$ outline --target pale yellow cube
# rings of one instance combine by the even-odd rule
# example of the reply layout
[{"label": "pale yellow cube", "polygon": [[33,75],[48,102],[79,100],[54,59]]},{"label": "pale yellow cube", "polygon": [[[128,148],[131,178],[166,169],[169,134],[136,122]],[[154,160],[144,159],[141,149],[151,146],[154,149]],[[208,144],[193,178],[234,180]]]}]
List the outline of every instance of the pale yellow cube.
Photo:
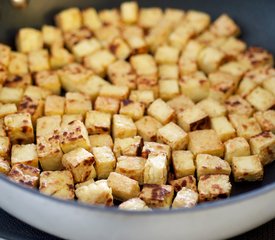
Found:
[{"label": "pale yellow cube", "polygon": [[78,29],[82,26],[82,19],[80,10],[77,8],[68,8],[58,13],[55,17],[55,22],[58,27],[64,32],[73,30]]},{"label": "pale yellow cube", "polygon": [[56,115],[54,116],[46,116],[42,117],[37,120],[36,129],[36,136],[39,137],[53,136],[54,134],[58,134],[60,130],[61,120],[61,116]]},{"label": "pale yellow cube", "polygon": [[112,134],[114,138],[121,138],[132,137],[136,135],[137,133],[137,129],[132,119],[126,115],[116,114],[113,117],[113,123],[112,130]]},{"label": "pale yellow cube", "polygon": [[197,192],[197,183],[196,179],[193,175],[190,175],[177,179],[169,181],[169,184],[171,184],[176,192],[180,191],[181,189],[185,187],[194,191]]},{"label": "pale yellow cube", "polygon": [[147,54],[137,54],[139,55],[135,55],[130,58],[130,62],[135,71],[137,75],[155,76],[157,73],[157,68],[156,63],[154,59],[151,55]]},{"label": "pale yellow cube", "polygon": [[232,114],[245,115],[249,117],[253,113],[253,109],[249,103],[238,95],[231,95],[225,102],[225,106],[229,114]]},{"label": "pale yellow cube", "polygon": [[152,90],[132,90],[129,97],[129,100],[136,102],[140,102],[144,104],[145,104],[146,107],[152,103],[155,100],[154,93]]},{"label": "pale yellow cube", "polygon": [[130,55],[131,54],[131,50],[130,48],[124,39],[120,37],[115,37],[111,42],[109,45],[109,49],[116,57],[117,58],[123,60],[123,59],[127,59]]},{"label": "pale yellow cube", "polygon": [[211,118],[211,128],[215,130],[221,141],[223,142],[227,140],[235,137],[236,136],[236,132],[232,125],[225,116],[223,116],[219,117]]},{"label": "pale yellow cube", "polygon": [[102,27],[102,23],[101,20],[100,20],[97,12],[96,9],[92,8],[87,8],[82,11],[83,25],[93,31]]},{"label": "pale yellow cube", "polygon": [[126,211],[150,211],[151,209],[147,206],[145,202],[139,198],[132,198],[122,203],[117,207],[120,209]]},{"label": "pale yellow cube", "polygon": [[275,95],[274,97],[271,93],[264,89],[260,87],[256,87],[246,98],[246,100],[254,107],[258,110],[261,111],[265,111],[273,107],[275,103]]},{"label": "pale yellow cube", "polygon": [[170,146],[165,144],[153,142],[144,142],[144,145],[142,151],[142,157],[147,158],[149,157],[147,156],[151,153],[156,155],[164,153],[167,157],[167,160],[170,161],[171,155],[171,150]]},{"label": "pale yellow cube", "polygon": [[27,74],[29,72],[28,67],[28,60],[26,55],[22,53],[16,52],[12,52],[10,56],[10,60],[8,68],[8,72],[11,74],[19,75],[23,74]]},{"label": "pale yellow cube", "polygon": [[0,91],[0,101],[3,103],[15,103],[15,104],[19,103],[23,96],[23,89],[19,88],[15,88],[3,87]]},{"label": "pale yellow cube", "polygon": [[131,1],[127,2],[125,2],[120,5],[121,17],[123,22],[128,24],[132,24],[137,22],[139,14],[139,8],[137,2]]},{"label": "pale yellow cube", "polygon": [[213,99],[209,98],[208,98],[199,102],[196,106],[202,109],[208,116],[212,118],[224,116],[226,114],[226,110],[225,106],[221,103]]},{"label": "pale yellow cube", "polygon": [[26,89],[24,93],[24,96],[27,96],[33,99],[40,100],[45,100],[47,96],[51,95],[51,92],[50,91],[40,87],[32,85],[29,85]]},{"label": "pale yellow cube", "polygon": [[127,99],[127,98],[129,94],[129,88],[127,86],[123,86],[107,85],[103,85],[100,90],[99,95],[99,96],[108,97],[114,98],[120,100]]},{"label": "pale yellow cube", "polygon": [[64,48],[59,46],[53,45],[50,49],[51,53],[50,60],[50,64],[52,69],[58,69],[67,65],[73,63],[74,59],[73,53],[72,55],[66,48]]},{"label": "pale yellow cube", "polygon": [[195,206],[197,204],[198,200],[198,193],[190,189],[184,187],[178,192],[174,200],[173,201],[172,208],[191,208]]},{"label": "pale yellow cube", "polygon": [[88,111],[92,109],[92,104],[89,98],[85,95],[80,93],[74,92],[67,92],[65,96],[65,113],[68,114],[80,114],[84,116],[86,113]]},{"label": "pale yellow cube", "polygon": [[42,33],[39,31],[33,28],[21,28],[18,33],[16,39],[16,46],[19,52],[26,53],[30,53],[28,52],[39,50],[43,48],[43,40]]},{"label": "pale yellow cube", "polygon": [[193,175],[194,175],[195,171],[194,158],[194,156],[191,151],[187,151],[179,150],[177,151],[173,151],[172,154],[172,162],[175,175],[176,178],[178,179],[186,176]]},{"label": "pale yellow cube", "polygon": [[167,79],[178,79],[179,77],[179,67],[175,64],[162,64],[158,66],[158,70],[159,78],[164,80]]},{"label": "pale yellow cube", "polygon": [[98,96],[95,101],[94,105],[94,109],[98,111],[109,113],[113,115],[119,112],[120,105],[120,101],[118,99],[107,97]]},{"label": "pale yellow cube", "polygon": [[186,19],[187,23],[193,27],[196,33],[197,34],[198,34],[205,30],[209,25],[211,21],[210,15],[204,12],[200,11],[193,10],[189,10],[186,14]]},{"label": "pale yellow cube", "polygon": [[163,80],[159,81],[159,94],[160,98],[166,101],[172,99],[180,94],[180,90],[179,88],[178,81],[174,79],[170,79],[172,80]]},{"label": "pale yellow cube", "polygon": [[6,68],[9,64],[11,53],[11,47],[8,47],[10,46],[4,44],[0,44],[0,64],[4,65]]},{"label": "pale yellow cube", "polygon": [[167,102],[168,105],[175,110],[177,114],[184,111],[188,108],[190,108],[194,106],[195,105],[193,101],[188,97],[185,97],[187,96],[181,94],[181,95],[175,97]]},{"label": "pale yellow cube", "polygon": [[17,108],[16,104],[11,103],[9,104],[4,104],[0,106],[0,118],[2,118],[6,116],[6,115],[13,114],[17,112]]},{"label": "pale yellow cube", "polygon": [[275,110],[267,110],[269,111],[261,112],[256,112],[254,115],[254,117],[257,121],[261,127],[263,131],[273,131],[271,132],[275,133]]},{"label": "pale yellow cube", "polygon": [[32,166],[37,168],[38,166],[38,162],[37,149],[35,144],[19,145],[18,146],[17,144],[12,146],[11,155],[11,165],[13,166],[16,164],[20,163]]},{"label": "pale yellow cube", "polygon": [[239,28],[236,24],[232,18],[230,18],[227,14],[223,14],[217,18],[213,23],[211,27],[211,32],[212,32],[216,35],[221,37],[225,37],[236,36],[240,33],[240,29]]},{"label": "pale yellow cube", "polygon": [[157,63],[160,64],[175,64],[178,62],[179,54],[180,51],[177,48],[166,45],[162,46],[160,46],[157,50],[155,54],[155,58]]},{"label": "pale yellow cube", "polygon": [[72,52],[76,58],[76,59],[80,61],[84,57],[89,55],[95,52],[101,48],[101,45],[99,41],[95,38],[91,38],[89,39],[85,39],[78,42],[72,47]]},{"label": "pale yellow cube", "polygon": [[133,136],[135,137],[125,138],[115,138],[114,141],[114,148],[113,150],[116,157],[123,156],[137,156],[141,155],[141,153],[143,146],[143,141],[142,137],[138,136]]},{"label": "pale yellow cube", "polygon": [[60,96],[55,95],[51,95],[47,97],[45,101],[45,105],[44,112],[46,116],[58,115],[62,115],[64,114],[65,106],[65,98]]},{"label": "pale yellow cube", "polygon": [[91,148],[98,147],[104,147],[102,146],[111,147],[109,148],[113,149],[113,140],[111,136],[107,134],[101,134],[97,135],[90,135],[89,137],[91,145]]},{"label": "pale yellow cube", "polygon": [[140,119],[143,117],[145,110],[145,104],[141,102],[135,102],[131,100],[127,99],[125,99],[121,101],[120,105],[120,109],[119,113],[125,115],[129,116],[130,117],[135,121]]},{"label": "pale yellow cube", "polygon": [[86,114],[86,116],[85,125],[89,134],[99,134],[110,133],[111,123],[111,114],[97,111],[88,111]]},{"label": "pale yellow cube", "polygon": [[274,76],[272,77],[270,77],[264,80],[263,83],[263,88],[268,91],[272,93],[274,97],[275,93],[275,83],[274,85],[275,81]]},{"label": "pale yellow cube", "polygon": [[7,159],[9,159],[11,145],[10,140],[8,137],[0,137],[0,157]]},{"label": "pale yellow cube", "polygon": [[58,95],[60,94],[61,90],[61,83],[59,79],[59,77],[57,73],[53,71],[41,71],[37,73],[36,73],[34,77],[34,78],[36,85],[42,88],[44,88],[48,90],[52,93]]},{"label": "pale yellow cube", "polygon": [[42,32],[43,40],[44,44],[50,47],[50,46],[54,46],[53,45],[62,47],[64,42],[62,32],[59,28],[52,26],[48,25],[44,25],[42,28]]},{"label": "pale yellow cube", "polygon": [[151,28],[155,26],[159,21],[162,18],[163,14],[162,10],[161,9],[156,7],[151,7],[153,8],[141,8],[139,14],[138,25],[144,28]]},{"label": "pale yellow cube", "polygon": [[28,60],[30,72],[37,72],[41,71],[50,70],[49,58],[49,54],[48,51],[43,49],[44,50],[38,50],[29,52],[28,56]]}]

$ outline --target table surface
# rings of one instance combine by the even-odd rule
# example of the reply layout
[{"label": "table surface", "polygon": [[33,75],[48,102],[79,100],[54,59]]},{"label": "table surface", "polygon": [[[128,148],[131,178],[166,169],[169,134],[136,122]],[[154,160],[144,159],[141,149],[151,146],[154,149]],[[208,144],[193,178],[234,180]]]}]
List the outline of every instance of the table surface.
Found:
[{"label": "table surface", "polygon": [[[1,209],[0,210],[0,240],[4,239],[5,240],[61,240],[61,239],[48,234],[38,230],[32,227],[13,217]],[[275,240],[275,218],[273,220],[257,228],[239,236],[235,237],[229,240]]]}]

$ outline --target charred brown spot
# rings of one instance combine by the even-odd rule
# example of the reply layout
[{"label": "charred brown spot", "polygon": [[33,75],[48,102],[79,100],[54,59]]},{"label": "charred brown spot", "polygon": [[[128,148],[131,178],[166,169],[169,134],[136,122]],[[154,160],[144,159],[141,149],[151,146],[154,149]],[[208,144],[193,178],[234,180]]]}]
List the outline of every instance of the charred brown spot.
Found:
[{"label": "charred brown spot", "polygon": [[221,185],[215,184],[214,183],[211,187],[212,189],[217,190],[221,193],[223,190],[220,186]]},{"label": "charred brown spot", "polygon": [[23,133],[27,133],[29,128],[28,126],[22,126],[22,128],[21,128]]},{"label": "charred brown spot", "polygon": [[72,184],[67,184],[68,189],[72,191],[74,190],[74,185]]},{"label": "charred brown spot", "polygon": [[271,138],[272,137],[270,133],[271,132],[265,131],[259,134],[254,136],[253,138],[258,137]]},{"label": "charred brown spot", "polygon": [[215,169],[218,170],[222,170],[222,167],[220,166],[216,166]]},{"label": "charred brown spot", "polygon": [[112,53],[116,53],[117,49],[118,49],[119,45],[118,43],[112,43],[109,47],[109,49]]},{"label": "charred brown spot", "polygon": [[190,131],[201,130],[205,129],[209,129],[210,127],[210,119],[208,116],[204,118],[191,124],[190,125]]},{"label": "charred brown spot", "polygon": [[123,105],[126,106],[132,103],[133,103],[133,101],[129,99],[126,99],[122,100]]},{"label": "charred brown spot", "polygon": [[209,176],[211,175],[205,175],[201,177],[200,176],[200,180],[206,180],[211,177]]},{"label": "charred brown spot", "polygon": [[188,176],[188,179],[190,183],[193,183],[194,181],[194,177],[190,176]]},{"label": "charred brown spot", "polygon": [[240,105],[241,103],[241,102],[237,100],[235,101],[226,101],[225,103],[228,105],[232,106],[232,107]]},{"label": "charred brown spot", "polygon": [[63,136],[67,136],[68,134],[68,132],[63,132]]}]

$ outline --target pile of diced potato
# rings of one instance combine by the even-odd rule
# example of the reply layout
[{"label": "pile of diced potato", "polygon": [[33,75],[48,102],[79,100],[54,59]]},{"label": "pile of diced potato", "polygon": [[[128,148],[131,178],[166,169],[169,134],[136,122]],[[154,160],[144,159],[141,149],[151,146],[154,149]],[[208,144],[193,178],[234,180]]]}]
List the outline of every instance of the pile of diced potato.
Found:
[{"label": "pile of diced potato", "polygon": [[11,180],[32,188],[38,188],[41,193],[64,199],[74,199],[89,204],[112,206],[118,203],[121,210],[149,210],[153,208],[190,208],[201,202],[229,197],[231,191],[230,174],[235,182],[263,180],[263,167],[275,160],[275,73],[272,54],[259,47],[247,47],[243,41],[237,38],[241,30],[228,15],[224,14],[211,23],[210,16],[206,13],[192,10],[186,11],[178,9],[140,8],[136,2],[123,2],[119,9],[109,9],[98,11],[93,8],[82,10],[72,8],[64,10],[55,16],[56,26],[44,25],[41,30],[30,28],[23,28],[18,31],[16,40],[17,52],[0,43],[0,172],[7,175]]}]

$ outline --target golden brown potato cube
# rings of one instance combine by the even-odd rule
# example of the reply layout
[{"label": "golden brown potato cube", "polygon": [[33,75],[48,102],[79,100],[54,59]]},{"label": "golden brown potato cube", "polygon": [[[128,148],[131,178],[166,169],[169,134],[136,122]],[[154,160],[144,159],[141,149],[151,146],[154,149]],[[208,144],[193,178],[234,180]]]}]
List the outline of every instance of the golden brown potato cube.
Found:
[{"label": "golden brown potato cube", "polygon": [[172,186],[168,185],[147,184],[145,184],[139,196],[149,207],[154,208],[169,208],[172,204],[172,202],[174,194],[174,189]]},{"label": "golden brown potato cube", "polygon": [[136,23],[138,19],[139,9],[137,2],[131,1],[127,2],[125,2],[120,5],[120,9],[122,21],[125,23],[130,24]]},{"label": "golden brown potato cube", "polygon": [[28,60],[30,72],[36,72],[48,70],[50,69],[49,59],[49,55],[48,51],[43,49],[44,50],[38,50],[29,52],[28,56]]},{"label": "golden brown potato cube", "polygon": [[180,94],[180,90],[179,87],[178,82],[175,78],[175,80],[171,79],[172,80],[160,80],[159,83],[159,92],[160,98],[166,101],[169,100],[173,99],[175,97]]},{"label": "golden brown potato cube", "polygon": [[58,69],[69,64],[73,63],[74,59],[74,56],[65,48],[54,45],[53,45],[50,50],[51,50],[50,60],[50,64],[52,69]]},{"label": "golden brown potato cube", "polygon": [[142,151],[142,157],[147,158],[150,153],[152,153],[156,155],[164,153],[165,154],[166,154],[168,161],[170,160],[171,156],[171,151],[170,146],[165,144],[153,142],[144,142],[144,145]]},{"label": "golden brown potato cube", "polygon": [[36,85],[42,88],[44,88],[48,90],[52,93],[58,95],[60,94],[61,89],[61,85],[58,74],[56,72],[52,71],[39,71],[41,72],[37,72],[34,76],[34,78]]},{"label": "golden brown potato cube", "polygon": [[75,192],[76,195],[79,201],[90,204],[101,205],[107,206],[111,206],[113,205],[113,201],[112,190],[108,185],[106,180],[100,180],[89,184],[85,186],[78,187]]},{"label": "golden brown potato cube", "polygon": [[140,102],[135,102],[131,100],[127,99],[125,99],[121,101],[120,105],[120,109],[119,113],[130,117],[135,121],[140,119],[143,117],[145,110],[145,104],[144,104]]},{"label": "golden brown potato cube", "polygon": [[54,116],[46,116],[42,117],[37,120],[36,129],[36,136],[38,137],[53,136],[54,134],[58,134],[60,130],[61,118],[61,116],[56,115]]},{"label": "golden brown potato cube", "polygon": [[157,120],[163,124],[166,124],[174,120],[175,115],[175,111],[166,103],[161,99],[159,98],[160,99],[156,99],[149,107],[147,111],[148,111],[148,115],[155,118]]},{"label": "golden brown potato cube", "polygon": [[18,146],[17,144],[12,146],[11,155],[11,165],[13,166],[16,164],[20,163],[32,166],[37,168],[38,166],[38,162],[37,149],[35,144],[19,145]]},{"label": "golden brown potato cube", "polygon": [[14,144],[18,143],[23,144],[32,143],[34,140],[34,136],[33,127],[30,114],[26,113],[18,113],[16,114],[12,114],[5,116],[4,121],[6,128],[7,134],[10,139],[11,143]]},{"label": "golden brown potato cube", "polygon": [[74,184],[73,177],[70,171],[65,170],[63,171],[43,171],[40,175],[40,180],[39,191],[44,194],[63,199],[65,199],[69,200],[74,199],[75,196],[74,191]]},{"label": "golden brown potato cube", "polygon": [[140,102],[144,104],[145,104],[146,107],[150,104],[155,100],[154,96],[154,92],[151,90],[132,90],[129,97],[129,100],[136,102]]},{"label": "golden brown potato cube", "polygon": [[147,206],[145,202],[139,198],[133,198],[121,203],[118,207],[119,209],[129,211],[150,211],[151,209]]},{"label": "golden brown potato cube", "polygon": [[107,85],[103,85],[100,90],[99,95],[105,97],[109,97],[114,98],[120,100],[126,99],[128,97],[129,93],[129,88],[127,86],[123,86]]},{"label": "golden brown potato cube", "polygon": [[144,168],[144,183],[147,184],[166,184],[167,180],[168,170],[167,155],[164,153],[160,153],[156,154],[154,153],[150,153],[147,160],[146,160]]},{"label": "golden brown potato cube", "polygon": [[114,114],[118,113],[120,105],[120,101],[118,99],[107,97],[98,96],[95,101],[95,105],[94,106],[95,110],[112,114]]},{"label": "golden brown potato cube", "polygon": [[224,159],[230,163],[231,165],[232,161],[232,158],[235,157],[246,156],[250,155],[250,147],[246,139],[242,137],[237,137],[235,138],[227,140],[224,144],[225,146],[225,154]]},{"label": "golden brown potato cube", "polygon": [[197,177],[199,178],[200,176],[214,174],[221,174],[230,175],[231,171],[231,170],[230,166],[228,162],[218,157],[207,154],[198,154],[196,158]]},{"label": "golden brown potato cube", "polygon": [[39,31],[33,28],[21,28],[18,33],[16,37],[16,46],[18,51],[24,53],[30,53],[28,52],[39,50],[43,48],[43,40],[42,33]]},{"label": "golden brown potato cube", "polygon": [[184,130],[174,123],[172,121],[164,126],[158,129],[157,134],[157,141],[160,142],[164,143],[170,146],[172,150],[179,150],[184,149],[187,147],[188,141],[188,135]]},{"label": "golden brown potato cube", "polygon": [[93,31],[102,27],[102,23],[97,13],[96,9],[92,8],[87,8],[82,11],[83,25]]},{"label": "golden brown potato cube", "polygon": [[8,178],[13,181],[17,183],[23,184],[24,186],[32,188],[36,188],[38,186],[39,180],[40,170],[36,167],[19,163],[19,164],[14,165],[8,175]]},{"label": "golden brown potato cube", "polygon": [[109,148],[113,149],[113,140],[111,136],[106,134],[101,134],[97,135],[90,135],[89,137],[91,145],[91,148],[98,147],[104,147],[102,146],[111,147]]},{"label": "golden brown potato cube", "polygon": [[275,133],[275,110],[267,110],[269,111],[260,112],[256,112],[254,115],[254,117],[257,121],[261,127],[263,131],[273,131],[271,132]]},{"label": "golden brown potato cube", "polygon": [[207,98],[199,102],[196,106],[204,111],[209,117],[213,118],[217,117],[221,117],[225,115],[226,114],[226,110],[225,106],[221,103],[211,98]]},{"label": "golden brown potato cube", "polygon": [[148,116],[145,116],[135,122],[135,124],[137,128],[138,135],[139,135],[146,141],[157,141],[157,133],[158,129],[162,127],[162,124],[158,121],[152,117]]},{"label": "golden brown potato cube", "polygon": [[250,156],[233,157],[232,162],[232,168],[234,179],[236,182],[245,181],[261,181],[263,178],[264,171],[261,162],[260,158],[256,155],[252,155]]},{"label": "golden brown potato cube", "polygon": [[210,128],[210,121],[208,116],[204,111],[199,108],[195,106],[193,107],[191,107],[182,112],[178,113],[177,117],[177,121],[180,127],[184,129],[187,132],[198,130],[206,129]]},{"label": "golden brown potato cube", "polygon": [[136,73],[136,74],[141,76],[144,75],[149,76],[153,76],[157,75],[157,68],[156,63],[154,59],[151,55],[147,54],[137,54],[139,55],[135,55],[130,58],[130,62]]},{"label": "golden brown potato cube", "polygon": [[122,155],[125,156],[140,156],[143,146],[143,139],[139,136],[135,136],[131,138],[115,138],[114,141],[114,148],[113,150],[116,157],[118,157]]},{"label": "golden brown potato cube", "polygon": [[177,150],[179,151],[173,151],[172,154],[172,162],[175,175],[176,178],[178,179],[186,176],[193,175],[194,175],[195,171],[194,159],[194,155],[189,151]]},{"label": "golden brown potato cube", "polygon": [[229,175],[217,174],[215,175],[205,175],[200,177],[199,179],[198,186],[199,198],[199,202],[210,201],[212,201],[217,199],[226,198],[230,195],[231,189],[231,185],[229,181]]},{"label": "golden brown potato cube", "polygon": [[8,67],[10,60],[11,53],[11,49],[8,45],[2,44],[0,44],[0,64],[6,66],[4,67]]},{"label": "golden brown potato cube", "polygon": [[72,52],[76,58],[77,60],[81,61],[83,57],[87,56],[95,52],[101,48],[101,45],[99,41],[95,38],[91,38],[89,39],[84,39],[78,42],[72,46]]},{"label": "golden brown potato cube", "polygon": [[107,180],[108,185],[111,189],[112,187],[112,191],[114,198],[120,200],[125,201],[132,198],[138,197],[138,196],[140,193],[140,189],[137,181],[132,179],[128,177],[115,172],[111,172]]},{"label": "golden brown potato cube", "polygon": [[38,136],[36,140],[37,144],[37,148],[38,160],[40,164],[42,169],[45,171],[54,171],[63,169],[62,160],[63,153],[60,146],[60,137],[59,133],[56,133],[56,134],[44,136]]},{"label": "golden brown potato cube", "polygon": [[132,68],[130,64],[127,62],[123,60],[119,60],[113,63],[108,66],[108,76],[110,80],[114,85],[121,86],[126,86],[130,88],[131,89],[135,89],[136,87],[136,74],[134,73]]},{"label": "golden brown potato cube", "polygon": [[269,92],[260,87],[256,87],[246,98],[246,100],[254,107],[258,110],[261,111],[265,111],[271,108],[275,105],[275,96],[274,96]]},{"label": "golden brown potato cube", "polygon": [[10,172],[11,168],[9,161],[4,159],[3,157],[0,157],[0,174],[4,174],[6,175]]},{"label": "golden brown potato cube", "polygon": [[10,140],[8,137],[0,137],[0,157],[7,159],[9,159],[11,145]]},{"label": "golden brown potato cube", "polygon": [[28,63],[27,56],[24,54],[17,52],[12,52],[10,56],[10,60],[8,68],[9,73],[12,74],[18,75],[27,74],[28,72]]},{"label": "golden brown potato cube", "polygon": [[251,150],[252,154],[257,154],[259,158],[261,161],[262,165],[265,165],[270,163],[274,161],[275,159],[275,135],[271,132],[262,132],[262,133],[251,138],[250,138],[249,142],[251,147]]},{"label": "golden brown potato cube", "polygon": [[192,100],[184,95],[179,95],[168,101],[167,103],[171,108],[175,110],[177,114],[184,111],[188,108],[190,108],[194,106],[194,104]]},{"label": "golden brown potato cube", "polygon": [[119,25],[121,20],[120,18],[120,14],[118,10],[118,9],[113,8],[111,9],[105,9],[100,11],[99,13],[99,17],[103,24],[103,26],[106,25],[115,25],[115,26]]},{"label": "golden brown potato cube", "polygon": [[80,114],[84,116],[86,113],[88,111],[92,109],[92,104],[89,98],[85,95],[80,93],[74,92],[67,92],[65,96],[65,113],[68,114]]},{"label": "golden brown potato cube", "polygon": [[274,76],[272,77],[270,77],[264,80],[263,83],[263,88],[268,91],[271,92],[274,96],[275,94],[275,81]]},{"label": "golden brown potato cube", "polygon": [[183,49],[191,38],[195,35],[195,28],[189,25],[185,23],[187,22],[183,22],[183,23],[177,26],[169,36],[168,38],[168,42],[169,42],[171,46],[178,48],[179,50]]},{"label": "golden brown potato cube", "polygon": [[168,183],[171,184],[174,188],[174,189],[176,192],[180,191],[183,187],[185,187],[194,191],[197,192],[197,188],[196,179],[193,175],[189,175],[175,180],[172,180]]},{"label": "golden brown potato cube", "polygon": [[210,129],[208,130],[200,130],[194,131],[189,133],[189,143],[188,148],[195,156],[198,154],[209,154],[214,155],[219,157],[223,157],[224,151],[224,147],[218,136],[214,130]]},{"label": "golden brown potato cube", "polygon": [[77,148],[65,154],[64,154],[62,158],[62,163],[64,167],[68,170],[72,172],[74,178],[74,182],[76,183],[83,182],[95,177],[94,173],[95,173],[94,167],[93,165],[95,161],[93,154],[82,148]]},{"label": "golden brown potato cube", "polygon": [[230,37],[218,48],[225,53],[227,58],[237,58],[239,54],[243,53],[246,49],[246,43],[234,37]]},{"label": "golden brown potato cube", "polygon": [[183,187],[179,192],[178,192],[173,202],[172,207],[173,208],[191,208],[195,206],[197,204],[198,200],[198,193],[188,188]]},{"label": "golden brown potato cube", "polygon": [[231,95],[225,102],[225,106],[229,114],[232,114],[245,115],[249,117],[253,113],[253,109],[249,103],[238,95]]},{"label": "golden brown potato cube", "polygon": [[191,25],[194,29],[196,33],[197,34],[198,34],[205,30],[209,25],[211,20],[209,15],[206,13],[200,11],[190,10],[186,13],[186,18],[187,24]]},{"label": "golden brown potato cube", "polygon": [[116,172],[126,176],[137,181],[138,181],[139,184],[143,184],[144,172],[145,165],[146,159],[145,159],[141,157],[119,156],[117,160],[116,171],[115,169]]},{"label": "golden brown potato cube", "polygon": [[84,66],[90,69],[100,76],[105,76],[107,69],[108,66],[115,61],[115,57],[112,53],[105,49],[106,50],[99,50],[90,55],[85,57],[83,61],[84,61]]},{"label": "golden brown potato cube", "polygon": [[131,53],[131,49],[130,48],[126,42],[125,40],[120,37],[115,37],[111,42],[109,45],[109,49],[111,53],[112,53],[119,59],[124,60],[122,59],[127,59]]},{"label": "golden brown potato cube", "polygon": [[44,112],[46,116],[58,115],[62,115],[64,114],[65,102],[65,98],[60,96],[52,95],[51,95],[46,98]]},{"label": "golden brown potato cube", "polygon": [[222,142],[226,141],[227,140],[235,137],[236,136],[236,132],[232,125],[225,116],[223,116],[219,117],[211,118],[211,128],[215,130],[218,136]]},{"label": "golden brown potato cube", "polygon": [[107,179],[110,174],[110,173],[114,171],[116,163],[116,159],[110,147],[103,146],[101,147],[94,147],[92,150],[95,160],[95,167],[98,179]]},{"label": "golden brown potato cube", "polygon": [[162,64],[158,66],[158,71],[159,77],[161,80],[172,79],[178,79],[179,75],[179,67],[175,64]]},{"label": "golden brown potato cube", "polygon": [[55,22],[58,27],[64,32],[72,30],[79,29],[82,25],[82,19],[80,10],[77,8],[68,8],[58,13],[55,17]]},{"label": "golden brown potato cube", "polygon": [[64,42],[62,32],[59,28],[52,26],[48,25],[44,25],[42,28],[42,32],[43,40],[44,44],[50,47],[51,46],[55,45],[56,46],[62,47]]},{"label": "golden brown potato cube", "polygon": [[17,108],[16,104],[10,103],[12,104],[4,104],[0,106],[0,118],[2,118],[6,116],[6,115],[13,114],[17,112]]},{"label": "golden brown potato cube", "polygon": [[74,120],[76,121],[69,122],[66,126],[65,124],[63,125],[62,123],[61,132],[61,147],[63,152],[66,153],[76,148],[81,147],[89,151],[91,147],[88,135],[88,133],[85,127],[84,123],[79,120]]},{"label": "golden brown potato cube", "polygon": [[239,35],[240,31],[239,27],[236,24],[233,19],[231,19],[227,14],[223,14],[217,18],[213,23],[210,29],[211,29],[211,33],[212,32],[216,35],[222,37],[226,37],[235,36]]},{"label": "golden brown potato cube", "polygon": [[132,137],[136,135],[137,133],[137,129],[132,119],[128,116],[119,114],[115,114],[113,117],[113,123],[112,130],[112,134],[114,138],[123,138]]},{"label": "golden brown potato cube", "polygon": [[155,54],[155,59],[158,64],[175,64],[178,62],[179,54],[180,51],[177,48],[166,45],[163,45],[158,48]]},{"label": "golden brown potato cube", "polygon": [[181,91],[181,93],[190,98],[192,101],[197,102],[207,97],[209,93],[209,89],[210,85],[209,81],[203,72],[196,72],[192,74],[184,76],[180,79],[179,83]]},{"label": "golden brown potato cube", "polygon": [[88,111],[86,114],[86,116],[85,125],[89,134],[99,134],[110,133],[111,123],[111,114],[97,111]]},{"label": "golden brown potato cube", "polygon": [[51,95],[51,92],[43,88],[41,88],[37,86],[29,85],[26,89],[24,93],[24,96],[27,96],[33,99],[40,100],[45,100],[47,96]]},{"label": "golden brown potato cube", "polygon": [[141,8],[139,14],[138,25],[146,29],[147,28],[151,28],[158,24],[163,15],[162,9],[154,7],[156,8],[151,7],[153,8]]},{"label": "golden brown potato cube", "polygon": [[72,63],[62,68],[62,70],[58,71],[59,76],[61,81],[62,87],[67,91],[72,91],[70,92],[76,91],[78,86],[85,83],[92,74],[92,72],[81,65],[77,63]]}]

